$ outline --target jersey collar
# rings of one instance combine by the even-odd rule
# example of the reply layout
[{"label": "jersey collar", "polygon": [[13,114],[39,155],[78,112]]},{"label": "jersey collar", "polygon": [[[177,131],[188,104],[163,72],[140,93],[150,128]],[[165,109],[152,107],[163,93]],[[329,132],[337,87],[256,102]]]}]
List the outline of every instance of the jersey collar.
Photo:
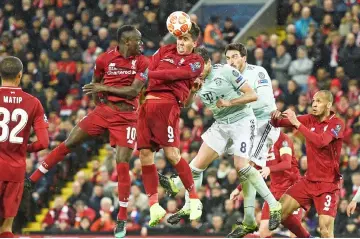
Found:
[{"label": "jersey collar", "polygon": [[22,88],[20,87],[14,87],[4,86],[0,86],[0,89],[5,89],[18,90]]}]

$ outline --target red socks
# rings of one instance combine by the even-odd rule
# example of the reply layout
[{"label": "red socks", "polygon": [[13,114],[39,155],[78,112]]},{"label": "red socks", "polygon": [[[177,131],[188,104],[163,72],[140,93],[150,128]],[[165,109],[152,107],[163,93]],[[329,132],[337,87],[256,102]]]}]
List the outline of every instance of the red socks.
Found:
[{"label": "red socks", "polygon": [[15,238],[14,234],[11,232],[4,232],[0,234],[0,238]]},{"label": "red socks", "polygon": [[119,220],[127,220],[127,210],[128,202],[130,194],[131,181],[129,173],[129,164],[124,162],[123,163],[119,163],[117,164],[118,184],[118,190],[119,206],[119,210],[117,218]]},{"label": "red socks", "polygon": [[287,228],[299,238],[309,238],[310,236],[309,232],[304,228],[298,218],[292,214],[291,213],[283,222],[282,220],[282,225],[283,225]]},{"label": "red socks", "polygon": [[157,171],[155,164],[150,164],[152,165],[148,165],[142,166],[142,179],[146,193],[149,198],[149,203],[150,207],[156,203],[158,203],[158,194],[157,190],[159,183],[159,179]]},{"label": "red socks", "polygon": [[67,154],[71,151],[66,147],[64,142],[63,142],[48,154],[45,159],[35,172],[29,177],[32,182],[36,182],[54,166],[59,162],[62,161]]},{"label": "red socks", "polygon": [[179,162],[175,165],[174,166],[185,188],[189,193],[189,197],[192,199],[196,199],[199,197],[198,196],[195,189],[194,182],[189,164],[182,158],[181,158]]}]

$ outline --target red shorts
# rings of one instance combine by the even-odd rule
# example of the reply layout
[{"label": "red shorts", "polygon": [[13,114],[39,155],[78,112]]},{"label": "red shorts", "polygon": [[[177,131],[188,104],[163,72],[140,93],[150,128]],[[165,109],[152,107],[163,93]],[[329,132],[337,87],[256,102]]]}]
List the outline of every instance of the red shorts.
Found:
[{"label": "red shorts", "polygon": [[[268,220],[270,219],[270,215],[268,203],[266,202],[264,202],[262,210],[261,219],[262,220]],[[304,210],[301,208],[300,208],[292,213],[300,222],[302,219],[302,218]],[[285,192],[273,192],[274,197],[278,200],[279,200],[284,193]]]},{"label": "red shorts", "polygon": [[104,130],[109,130],[110,136],[110,143],[112,147],[118,146],[122,147],[126,147],[134,149],[136,141],[136,133],[137,111],[119,111],[111,108],[111,107],[104,104],[100,104],[90,113],[81,120],[78,125],[82,130],[86,132],[91,136],[96,136],[101,135],[106,131]]},{"label": "red shorts", "polygon": [[337,213],[337,206],[339,199],[339,187],[338,183],[314,182],[308,180],[304,178],[300,180],[291,187],[290,187],[286,193],[297,201],[301,206],[307,210],[310,208],[312,203],[314,203],[316,210],[319,215],[327,215],[333,217],[335,217]]},{"label": "red shorts", "polygon": [[18,210],[22,197],[23,192],[24,182],[16,182],[4,181],[0,181],[0,218],[4,218],[15,217],[17,214]]},{"label": "red shorts", "polygon": [[138,146],[138,149],[144,149],[144,148],[156,150],[163,147],[174,147],[179,148],[180,144],[180,135],[179,124],[180,110],[179,106],[176,101],[172,100],[146,100],[144,104],[140,108],[137,128],[138,132],[138,138],[137,142]]}]

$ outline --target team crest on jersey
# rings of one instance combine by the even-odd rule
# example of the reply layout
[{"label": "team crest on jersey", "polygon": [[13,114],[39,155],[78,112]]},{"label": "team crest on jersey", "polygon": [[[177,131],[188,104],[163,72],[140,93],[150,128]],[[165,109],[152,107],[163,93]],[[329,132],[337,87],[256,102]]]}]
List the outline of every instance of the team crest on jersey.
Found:
[{"label": "team crest on jersey", "polygon": [[239,72],[235,70],[234,71],[233,69],[232,74],[236,77],[240,76]]},{"label": "team crest on jersey", "polygon": [[219,86],[222,84],[222,79],[220,78],[216,78],[215,81],[216,85]]},{"label": "team crest on jersey", "polygon": [[258,75],[260,79],[265,79],[265,74],[263,72],[259,72]]},{"label": "team crest on jersey", "polygon": [[136,64],[137,60],[132,60],[131,65],[131,69],[136,70]]}]

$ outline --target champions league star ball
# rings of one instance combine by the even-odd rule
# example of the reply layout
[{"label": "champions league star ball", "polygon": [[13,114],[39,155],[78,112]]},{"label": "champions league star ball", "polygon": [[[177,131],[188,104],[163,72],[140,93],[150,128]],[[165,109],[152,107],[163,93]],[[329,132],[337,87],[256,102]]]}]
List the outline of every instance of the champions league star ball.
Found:
[{"label": "champions league star ball", "polygon": [[182,36],[187,33],[188,33],[191,28],[192,24],[189,15],[184,12],[180,11],[176,11],[176,12],[171,13],[167,19],[167,23],[166,21],[168,31],[176,37]]}]

